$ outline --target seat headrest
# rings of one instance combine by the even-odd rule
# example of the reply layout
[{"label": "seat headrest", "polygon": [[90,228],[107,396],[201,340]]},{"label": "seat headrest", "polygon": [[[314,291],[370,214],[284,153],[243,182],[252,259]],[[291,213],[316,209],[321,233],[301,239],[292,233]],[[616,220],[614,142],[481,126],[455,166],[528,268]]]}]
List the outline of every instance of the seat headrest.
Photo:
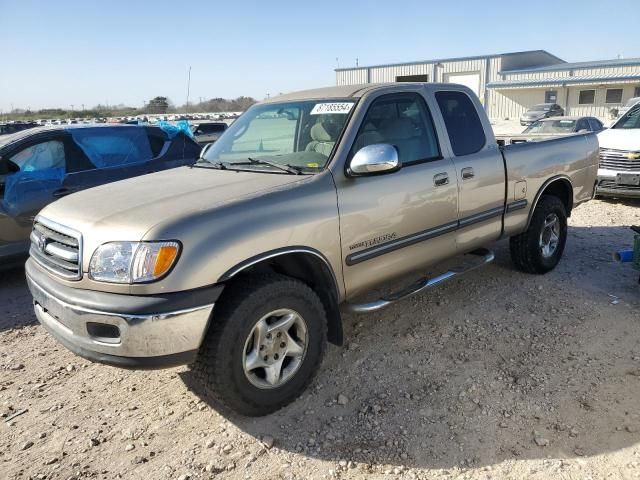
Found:
[{"label": "seat headrest", "polygon": [[312,140],[320,142],[328,142],[333,141],[330,135],[321,123],[317,123],[310,129],[310,135]]},{"label": "seat headrest", "polygon": [[394,139],[406,139],[414,137],[416,134],[416,128],[412,121],[406,118],[398,118],[392,122],[384,128],[384,132],[385,136]]}]

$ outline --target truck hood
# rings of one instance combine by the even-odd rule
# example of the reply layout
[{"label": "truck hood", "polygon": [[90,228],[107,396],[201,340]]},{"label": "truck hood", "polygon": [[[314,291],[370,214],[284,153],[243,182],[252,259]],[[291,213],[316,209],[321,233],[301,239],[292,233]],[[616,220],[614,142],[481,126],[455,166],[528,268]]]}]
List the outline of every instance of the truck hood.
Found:
[{"label": "truck hood", "polygon": [[640,151],[640,129],[608,129],[598,133],[598,137],[600,148],[633,151]]},{"label": "truck hood", "polygon": [[96,187],[64,197],[44,208],[39,215],[81,232],[85,237],[98,238],[102,241],[123,240],[140,240],[148,230],[159,223],[196,212],[213,209],[240,199],[258,195],[311,177],[272,173],[227,171],[205,168],[181,167],[137,177]]}]

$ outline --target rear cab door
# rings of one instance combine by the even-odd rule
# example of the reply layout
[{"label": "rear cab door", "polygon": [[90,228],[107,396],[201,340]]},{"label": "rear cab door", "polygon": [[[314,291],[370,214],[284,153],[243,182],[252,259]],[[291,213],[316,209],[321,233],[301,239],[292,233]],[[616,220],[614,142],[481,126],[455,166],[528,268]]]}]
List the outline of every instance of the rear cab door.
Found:
[{"label": "rear cab door", "polygon": [[457,234],[457,253],[464,253],[486,244],[499,238],[501,234],[505,201],[505,168],[503,158],[495,141],[488,119],[476,97],[469,90],[462,87],[448,87],[434,91],[434,96],[438,106],[436,116],[442,127],[448,133],[440,140],[444,150],[455,166],[458,188],[458,208],[459,228]]},{"label": "rear cab door", "polygon": [[[457,182],[454,165],[449,156],[443,154],[440,145],[443,133],[433,121],[433,109],[437,107],[426,97],[423,86],[403,87],[379,90],[368,94],[360,101],[341,146],[344,160],[333,172],[337,187],[344,277],[347,296],[357,295],[384,281],[404,276],[411,272],[423,271],[426,266],[455,254],[455,232],[457,225]],[[402,166],[400,170],[380,175],[349,177],[346,170],[353,155],[361,148],[373,144],[390,144],[396,147]]]}]

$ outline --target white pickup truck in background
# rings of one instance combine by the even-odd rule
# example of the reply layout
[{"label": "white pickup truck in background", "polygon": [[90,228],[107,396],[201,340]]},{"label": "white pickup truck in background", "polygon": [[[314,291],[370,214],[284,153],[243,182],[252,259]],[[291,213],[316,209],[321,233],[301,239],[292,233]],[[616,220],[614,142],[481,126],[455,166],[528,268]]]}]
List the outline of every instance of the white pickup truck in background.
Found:
[{"label": "white pickup truck in background", "polygon": [[597,194],[605,196],[626,197],[640,197],[640,103],[637,103],[629,110],[612,124],[610,128],[599,133],[598,138],[600,146],[600,159],[597,183]]}]

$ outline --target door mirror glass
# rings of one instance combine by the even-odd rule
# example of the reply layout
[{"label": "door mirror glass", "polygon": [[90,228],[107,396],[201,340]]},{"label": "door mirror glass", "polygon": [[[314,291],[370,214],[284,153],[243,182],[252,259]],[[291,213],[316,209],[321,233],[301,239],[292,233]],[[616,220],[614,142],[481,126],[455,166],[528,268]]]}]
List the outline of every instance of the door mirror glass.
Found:
[{"label": "door mirror glass", "polygon": [[393,145],[387,144],[373,144],[363,147],[354,154],[349,166],[349,174],[353,176],[359,176],[375,174],[388,173],[398,170],[401,166],[397,150]]}]

